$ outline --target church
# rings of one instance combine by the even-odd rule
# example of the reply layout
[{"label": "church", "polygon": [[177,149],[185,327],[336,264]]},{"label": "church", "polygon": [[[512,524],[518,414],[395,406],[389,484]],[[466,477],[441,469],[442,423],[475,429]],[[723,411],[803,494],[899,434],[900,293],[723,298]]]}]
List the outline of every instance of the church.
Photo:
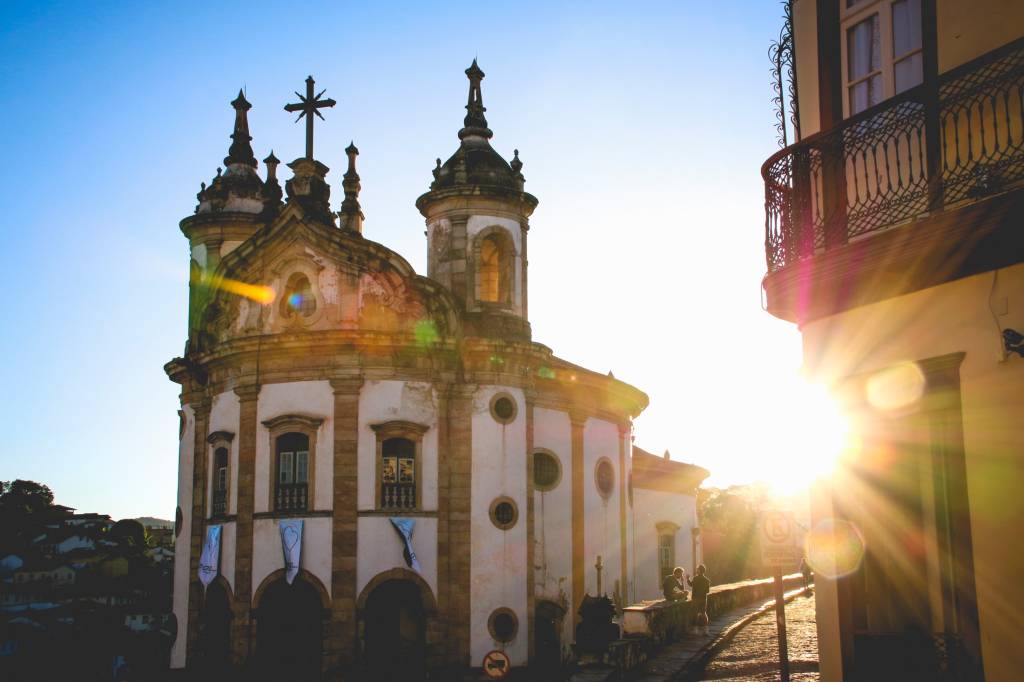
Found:
[{"label": "church", "polygon": [[224,167],[199,193],[195,211],[179,223],[191,253],[188,337],[183,356],[166,363],[165,372],[181,389],[178,498],[173,606],[178,628],[170,665],[220,679],[235,674],[272,679],[420,679],[482,668],[484,661],[533,670],[555,669],[571,658],[574,629],[583,595],[608,595],[618,607],[658,595],[662,571],[677,562],[691,571],[700,553],[694,494],[707,470],[638,451],[635,477],[632,420],[646,408],[649,397],[629,384],[563,360],[532,338],[528,314],[528,234],[538,199],[526,191],[518,150],[509,162],[493,149],[480,88],[484,75],[475,60],[467,71],[469,94],[457,149],[444,164],[438,159],[428,190],[414,201],[426,222],[428,276],[418,275],[402,256],[364,235],[356,147],[349,145],[339,210],[332,206],[327,166],[313,156],[313,120],[335,103],[316,93],[311,76],[300,102],[284,107],[306,119],[306,149],[282,187],[272,151],[258,174],[243,92],[233,101],[234,127]]}]

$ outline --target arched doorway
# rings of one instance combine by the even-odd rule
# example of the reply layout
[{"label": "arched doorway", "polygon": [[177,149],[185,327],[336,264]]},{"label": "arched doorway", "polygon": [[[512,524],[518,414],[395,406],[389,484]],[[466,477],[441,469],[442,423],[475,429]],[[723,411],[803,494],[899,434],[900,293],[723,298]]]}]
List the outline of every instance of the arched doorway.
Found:
[{"label": "arched doorway", "polygon": [[373,682],[382,682],[422,680],[426,674],[426,619],[419,587],[411,582],[403,580],[388,580],[376,586],[366,599],[363,615],[364,650],[367,678]]},{"label": "arched doorway", "polygon": [[297,579],[290,585],[281,577],[273,581],[262,592],[256,612],[257,626],[257,647],[256,652],[257,674],[261,680],[319,680],[321,668],[323,606],[321,597],[315,587],[305,580]]},{"label": "arched doorway", "polygon": [[556,603],[545,600],[540,600],[536,603],[534,619],[534,637],[535,641],[534,660],[531,669],[534,679],[545,682],[564,679],[562,675],[562,663],[561,630],[565,609]]},{"label": "arched doorway", "polygon": [[225,678],[229,672],[231,664],[231,598],[225,581],[221,578],[211,583],[206,589],[200,625],[200,649],[202,653],[202,665],[204,672],[213,678]]}]

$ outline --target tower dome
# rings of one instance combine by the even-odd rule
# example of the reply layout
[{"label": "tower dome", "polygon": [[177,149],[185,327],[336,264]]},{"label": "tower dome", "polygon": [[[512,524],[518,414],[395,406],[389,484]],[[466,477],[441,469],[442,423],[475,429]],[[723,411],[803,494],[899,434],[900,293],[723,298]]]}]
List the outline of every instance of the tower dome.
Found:
[{"label": "tower dome", "polygon": [[428,240],[428,275],[445,285],[463,306],[470,331],[482,336],[528,339],[530,334],[527,312],[526,251],[528,220],[539,201],[523,189],[525,183],[517,150],[510,164],[490,144],[493,133],[488,126],[482,99],[481,82],[485,75],[475,59],[465,73],[470,81],[464,126],[459,132],[460,146],[444,164],[437,158],[430,190],[417,199],[416,206],[426,219]]}]

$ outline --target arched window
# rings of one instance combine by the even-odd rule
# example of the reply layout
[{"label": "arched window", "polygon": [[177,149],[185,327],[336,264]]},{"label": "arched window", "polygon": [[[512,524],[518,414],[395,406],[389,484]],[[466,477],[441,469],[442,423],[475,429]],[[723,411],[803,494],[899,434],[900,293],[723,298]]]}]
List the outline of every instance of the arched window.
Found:
[{"label": "arched window", "polygon": [[297,315],[308,317],[316,311],[317,304],[309,280],[304,274],[296,273],[291,276],[285,289],[281,302],[281,313],[283,317],[288,318]]},{"label": "arched window", "polygon": [[309,457],[309,438],[306,434],[290,432],[276,438],[277,484],[274,508],[278,511],[305,511],[308,507]]},{"label": "arched window", "polygon": [[478,274],[479,280],[479,300],[489,302],[501,302],[501,278],[502,254],[502,245],[497,235],[489,235],[483,239],[480,248],[480,257]]}]

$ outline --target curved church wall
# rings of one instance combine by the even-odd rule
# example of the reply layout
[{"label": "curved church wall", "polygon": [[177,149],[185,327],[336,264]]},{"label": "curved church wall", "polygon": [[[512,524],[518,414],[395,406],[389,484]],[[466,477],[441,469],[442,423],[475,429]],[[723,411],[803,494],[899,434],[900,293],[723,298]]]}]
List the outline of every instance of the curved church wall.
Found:
[{"label": "curved church wall", "polygon": [[[583,436],[584,454],[583,481],[584,517],[586,521],[584,528],[584,581],[586,594],[598,595],[596,562],[598,555],[602,557],[602,593],[612,596],[616,582],[621,580],[621,546],[620,531],[621,523],[619,499],[621,475],[619,457],[619,430],[617,425],[607,421],[591,418],[585,423]],[[605,497],[599,492],[595,478],[598,462],[606,458],[611,464],[614,474],[614,484],[610,495]]]},{"label": "curved church wall", "polygon": [[[331,579],[332,539],[330,518],[316,517],[305,517],[304,521],[301,545],[301,567],[318,578],[330,595],[332,585]],[[253,529],[252,594],[255,595],[259,586],[268,575],[277,570],[285,568],[278,522],[278,518],[260,518],[254,520]]]},{"label": "curved church wall", "polygon": [[[409,569],[403,555],[404,544],[387,516],[363,516],[358,519],[358,539],[356,594],[360,595],[372,579],[379,574],[394,568]],[[421,567],[420,574],[429,586],[436,600],[438,592],[437,569],[437,517],[416,516],[412,543]]]},{"label": "curved church wall", "polygon": [[[222,431],[234,434],[229,446],[229,478],[228,515],[237,513],[238,446],[239,440],[237,436],[240,420],[240,407],[238,396],[232,391],[227,391],[217,395],[212,401],[208,429],[209,433]],[[207,445],[207,485],[206,490],[207,500],[206,507],[208,515],[213,503],[212,497],[213,487],[210,483],[215,480],[213,446]]]},{"label": "curved church wall", "polygon": [[[181,520],[176,529],[174,565],[174,586],[172,602],[172,609],[178,624],[180,633],[185,633],[188,616],[188,592],[187,588],[190,570],[190,533],[192,504],[193,450],[195,439],[195,413],[189,405],[183,405],[181,409],[184,423],[179,443],[177,505],[181,512]],[[171,667],[181,667],[185,666],[187,637],[179,633],[172,646],[171,653]]]},{"label": "curved church wall", "polygon": [[[475,392],[473,400],[472,435],[471,547],[467,548],[471,553],[470,638],[470,660],[477,666],[488,651],[501,647],[508,656],[513,666],[526,665],[528,658],[528,624],[525,570],[527,564],[526,541],[526,423],[523,391],[516,387],[482,386]],[[488,629],[488,618],[494,610],[503,606],[515,612],[519,624],[517,636],[507,645],[494,641]],[[491,521],[490,506],[498,495],[513,498],[518,509],[518,521],[508,530],[500,530]],[[497,393],[506,393],[515,400],[517,408],[515,419],[509,424],[499,423],[491,414],[491,400]]]}]

